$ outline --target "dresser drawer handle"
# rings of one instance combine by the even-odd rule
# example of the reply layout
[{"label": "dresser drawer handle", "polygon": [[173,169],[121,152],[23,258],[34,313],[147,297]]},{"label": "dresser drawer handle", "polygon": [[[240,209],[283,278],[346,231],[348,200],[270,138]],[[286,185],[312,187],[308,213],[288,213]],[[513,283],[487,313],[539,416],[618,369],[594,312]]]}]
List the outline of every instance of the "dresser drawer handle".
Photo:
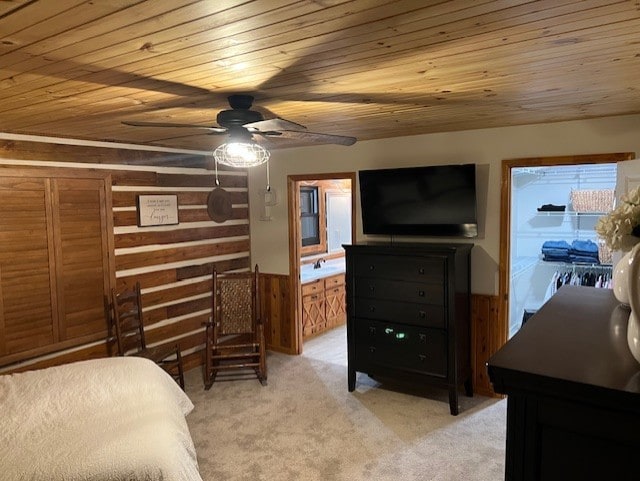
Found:
[{"label": "dresser drawer handle", "polygon": [[421,311],[423,310],[419,311],[419,318],[422,319],[426,319],[427,315],[426,316],[426,311]]},{"label": "dresser drawer handle", "polygon": [[422,342],[426,342],[427,340],[427,335],[423,333],[420,333],[419,336],[420,341]]},{"label": "dresser drawer handle", "polygon": [[369,287],[369,291],[373,293],[375,290],[375,286],[371,285]]},{"label": "dresser drawer handle", "polygon": [[419,354],[421,355],[418,355],[420,361],[422,362],[426,361],[427,357],[427,356],[423,354]]},{"label": "dresser drawer handle", "polygon": [[370,353],[375,353],[376,349],[374,346],[370,346],[369,349]]},{"label": "dresser drawer handle", "polygon": [[376,328],[374,327],[369,327],[369,333],[372,337],[373,336],[376,334]]},{"label": "dresser drawer handle", "polygon": [[419,290],[418,293],[419,297],[425,297],[425,291],[423,290]]},{"label": "dresser drawer handle", "polygon": [[376,311],[376,307],[372,305],[373,306],[369,306],[369,311],[372,313]]},{"label": "dresser drawer handle", "polygon": [[370,265],[369,268],[370,271],[374,271],[375,269],[375,265]]},{"label": "dresser drawer handle", "polygon": [[418,272],[420,275],[424,275],[425,274],[425,270],[424,268],[420,268],[419,267]]}]

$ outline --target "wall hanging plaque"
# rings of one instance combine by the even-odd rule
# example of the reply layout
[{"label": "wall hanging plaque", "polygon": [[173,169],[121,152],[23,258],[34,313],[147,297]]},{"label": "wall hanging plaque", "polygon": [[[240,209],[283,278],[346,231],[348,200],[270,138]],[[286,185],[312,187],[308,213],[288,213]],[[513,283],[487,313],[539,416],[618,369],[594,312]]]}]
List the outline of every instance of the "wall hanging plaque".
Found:
[{"label": "wall hanging plaque", "polygon": [[148,226],[171,225],[178,224],[178,212],[177,195],[137,195],[138,226],[143,227]]}]

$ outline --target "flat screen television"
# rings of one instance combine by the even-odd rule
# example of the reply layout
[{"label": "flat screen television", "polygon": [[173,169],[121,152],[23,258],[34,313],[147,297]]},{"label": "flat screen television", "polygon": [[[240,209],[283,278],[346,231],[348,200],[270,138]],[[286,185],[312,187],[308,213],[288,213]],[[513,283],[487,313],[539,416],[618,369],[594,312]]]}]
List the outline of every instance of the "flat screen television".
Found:
[{"label": "flat screen television", "polygon": [[405,168],[366,170],[359,171],[360,198],[364,234],[408,235],[458,237],[477,237],[475,163],[458,165],[428,166]]}]

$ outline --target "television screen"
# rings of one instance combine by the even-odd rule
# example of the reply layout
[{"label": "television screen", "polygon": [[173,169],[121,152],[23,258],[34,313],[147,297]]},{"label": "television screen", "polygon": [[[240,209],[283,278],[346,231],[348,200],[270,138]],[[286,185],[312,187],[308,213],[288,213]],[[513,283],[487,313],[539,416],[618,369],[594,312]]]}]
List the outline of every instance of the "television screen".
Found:
[{"label": "television screen", "polygon": [[475,164],[429,166],[409,168],[364,170],[359,171],[360,195],[364,234],[412,235],[462,237],[477,237],[475,173]]}]

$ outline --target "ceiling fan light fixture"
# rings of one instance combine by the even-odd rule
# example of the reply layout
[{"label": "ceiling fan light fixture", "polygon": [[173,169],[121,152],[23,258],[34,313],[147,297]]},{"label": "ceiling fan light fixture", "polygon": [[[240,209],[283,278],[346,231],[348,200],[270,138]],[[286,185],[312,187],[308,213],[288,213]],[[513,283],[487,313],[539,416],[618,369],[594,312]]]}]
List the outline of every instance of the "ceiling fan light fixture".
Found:
[{"label": "ceiling fan light fixture", "polygon": [[214,150],[213,154],[217,163],[233,167],[242,168],[254,167],[262,164],[268,161],[270,156],[270,152],[260,145],[251,139],[243,141],[232,140],[221,145]]}]

